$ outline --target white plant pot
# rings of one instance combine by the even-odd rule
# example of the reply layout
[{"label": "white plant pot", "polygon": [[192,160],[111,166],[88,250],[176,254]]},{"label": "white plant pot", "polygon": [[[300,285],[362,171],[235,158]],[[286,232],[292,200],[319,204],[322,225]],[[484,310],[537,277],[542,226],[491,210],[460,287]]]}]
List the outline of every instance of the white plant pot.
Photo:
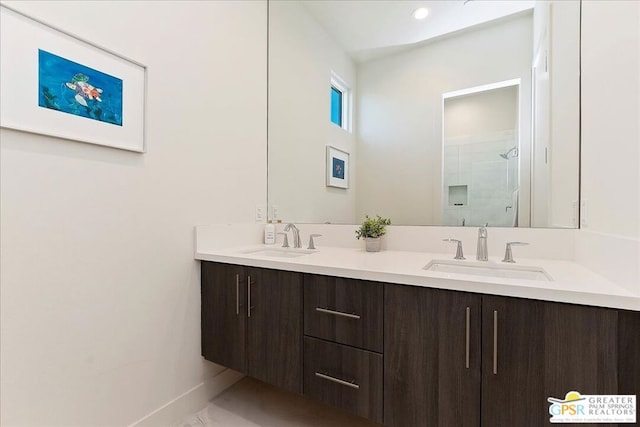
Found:
[{"label": "white plant pot", "polygon": [[367,252],[379,252],[381,249],[381,238],[379,237],[375,238],[367,237],[365,239],[365,247]]}]

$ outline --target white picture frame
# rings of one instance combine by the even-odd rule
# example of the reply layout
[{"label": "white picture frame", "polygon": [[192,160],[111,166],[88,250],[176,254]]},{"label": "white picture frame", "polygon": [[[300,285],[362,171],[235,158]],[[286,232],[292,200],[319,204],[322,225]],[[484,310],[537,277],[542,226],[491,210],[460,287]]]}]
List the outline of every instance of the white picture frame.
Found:
[{"label": "white picture frame", "polygon": [[0,91],[0,127],[144,153],[145,147],[145,111],[147,70],[146,66],[26,15],[0,3]]},{"label": "white picture frame", "polygon": [[349,153],[332,146],[326,146],[326,187],[335,187],[345,189],[349,189]]}]

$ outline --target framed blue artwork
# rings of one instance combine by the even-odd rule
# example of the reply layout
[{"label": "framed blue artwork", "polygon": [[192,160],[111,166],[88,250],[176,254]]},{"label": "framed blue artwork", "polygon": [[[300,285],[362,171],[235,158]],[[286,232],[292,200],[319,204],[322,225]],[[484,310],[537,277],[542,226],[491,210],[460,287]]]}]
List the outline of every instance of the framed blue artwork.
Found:
[{"label": "framed blue artwork", "polygon": [[326,160],[327,164],[326,179],[326,186],[331,187],[343,188],[345,189],[349,188],[349,153],[343,151],[331,146],[326,146]]},{"label": "framed blue artwork", "polygon": [[41,107],[76,115],[94,120],[102,121],[119,126],[123,125],[122,111],[123,91],[123,80],[118,78],[69,60],[38,48],[38,105]]},{"label": "framed blue artwork", "polygon": [[4,5],[0,5],[0,93],[0,126],[23,131],[139,152],[144,152],[146,79],[146,66],[84,40],[63,30],[51,26]]}]

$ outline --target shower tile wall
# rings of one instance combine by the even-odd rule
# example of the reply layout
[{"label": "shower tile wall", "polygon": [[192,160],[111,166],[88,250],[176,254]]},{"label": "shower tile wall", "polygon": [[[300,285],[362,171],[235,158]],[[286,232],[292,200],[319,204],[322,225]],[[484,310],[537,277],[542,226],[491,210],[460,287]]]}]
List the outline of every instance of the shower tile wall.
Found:
[{"label": "shower tile wall", "polygon": [[[513,132],[504,132],[489,138],[468,138],[445,142],[444,153],[444,183],[442,219],[444,225],[456,225],[477,226],[488,222],[490,226],[513,226],[515,213],[514,198],[514,191],[518,189],[518,158],[511,155],[506,160],[499,155],[506,153],[517,144]],[[455,206],[454,202],[460,203],[460,196],[450,199],[449,194],[458,194],[466,186],[466,203],[461,206]]]}]

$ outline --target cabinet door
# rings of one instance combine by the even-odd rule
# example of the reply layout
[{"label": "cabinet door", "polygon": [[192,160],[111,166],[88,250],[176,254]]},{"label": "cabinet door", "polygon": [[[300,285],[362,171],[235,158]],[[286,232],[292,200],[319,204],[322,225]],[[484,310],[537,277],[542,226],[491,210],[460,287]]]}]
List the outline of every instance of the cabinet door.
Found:
[{"label": "cabinet door", "polygon": [[480,296],[471,294],[397,285],[385,285],[384,396],[384,414],[385,426],[394,427],[454,426],[458,427],[471,426],[477,427],[480,423]]},{"label": "cabinet door", "polygon": [[247,300],[250,305],[248,312],[248,374],[253,377],[295,393],[302,393],[302,274],[275,270],[251,268],[247,270]]},{"label": "cabinet door", "polygon": [[241,372],[246,373],[247,369],[245,345],[246,330],[245,293],[243,267],[203,261],[201,265],[201,315],[202,355],[208,360]]},{"label": "cabinet door", "polygon": [[[544,317],[545,327],[544,390],[542,398],[552,397],[563,399],[568,391],[578,391],[582,394],[596,395],[601,394],[623,394],[618,381],[619,358],[618,343],[618,310],[554,303],[545,303]],[[618,425],[616,424],[580,424],[602,427]],[[544,410],[548,411],[550,404],[545,402]]]},{"label": "cabinet door", "polygon": [[543,303],[538,301],[485,296],[482,301],[483,308],[482,331],[483,338],[482,347],[482,426],[502,426],[537,427],[548,424],[548,406],[544,392],[543,383],[545,374],[544,369],[544,328]]},{"label": "cabinet door", "polygon": [[[618,310],[554,303],[545,303],[544,318],[545,325],[544,342],[545,378],[544,401],[549,396],[563,399],[568,391],[576,390],[583,394],[618,394]],[[544,407],[548,409],[549,405],[546,401]]]},{"label": "cabinet door", "polygon": [[568,391],[578,391],[583,394],[618,394],[618,315],[616,310],[519,299],[485,296],[483,300],[483,341],[482,416],[483,425],[512,425],[536,427],[550,423],[548,396],[563,399]]}]

